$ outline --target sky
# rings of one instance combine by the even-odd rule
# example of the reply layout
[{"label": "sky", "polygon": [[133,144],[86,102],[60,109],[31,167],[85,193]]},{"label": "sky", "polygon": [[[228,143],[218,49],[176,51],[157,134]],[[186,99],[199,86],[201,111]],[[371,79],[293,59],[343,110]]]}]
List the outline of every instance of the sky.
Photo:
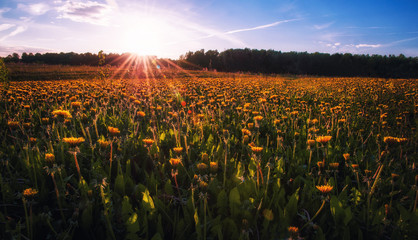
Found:
[{"label": "sky", "polygon": [[143,55],[155,55],[159,57],[175,59],[189,51],[196,51],[201,49],[222,51],[232,48],[271,49],[279,51],[367,54],[418,56],[418,0],[317,0],[228,0],[135,0],[0,0],[0,56],[4,57],[14,52],[20,53],[71,52],[83,53],[87,52],[96,53],[101,50],[107,53],[118,53],[131,52]]}]

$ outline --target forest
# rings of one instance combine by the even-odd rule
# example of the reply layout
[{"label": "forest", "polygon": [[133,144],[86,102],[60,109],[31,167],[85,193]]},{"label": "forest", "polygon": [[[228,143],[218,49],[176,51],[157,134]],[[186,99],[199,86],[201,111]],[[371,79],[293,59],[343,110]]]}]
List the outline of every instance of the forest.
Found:
[{"label": "forest", "polygon": [[[226,72],[242,72],[276,74],[289,74],[323,76],[350,77],[370,77],[393,78],[418,78],[418,57],[407,57],[401,54],[397,56],[393,55],[359,55],[347,53],[340,53],[330,54],[326,53],[288,52],[284,52],[272,50],[261,50],[244,48],[246,49],[229,49],[222,52],[215,50],[210,50],[206,51],[202,49],[194,52],[190,51],[183,55],[177,60],[163,59],[159,59],[158,62],[161,67],[167,67],[174,66],[174,63],[183,68],[188,70],[193,69],[197,70],[204,69]],[[66,53],[24,53],[20,56],[16,52],[4,58],[5,63],[13,62],[16,63],[34,63],[68,65],[82,65],[97,66],[99,63],[99,54],[91,53],[76,53],[72,52]],[[117,53],[104,54],[105,58],[105,64],[113,66],[120,66],[127,63],[131,64],[135,64],[130,53],[117,54]],[[157,60],[157,56],[150,56],[148,57]]]}]

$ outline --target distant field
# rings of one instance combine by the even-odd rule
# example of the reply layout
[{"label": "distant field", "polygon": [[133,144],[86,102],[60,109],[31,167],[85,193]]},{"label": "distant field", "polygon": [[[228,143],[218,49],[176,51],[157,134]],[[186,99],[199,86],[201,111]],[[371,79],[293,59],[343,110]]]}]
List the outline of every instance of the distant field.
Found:
[{"label": "distant field", "polygon": [[0,161],[0,238],[57,239],[73,238],[108,239],[323,239],[412,239],[418,235],[417,187],[418,175],[416,167],[418,135],[416,131],[418,106],[417,80],[356,78],[275,77],[269,76],[173,70],[134,71],[110,69],[113,80],[97,80],[98,67],[30,66],[16,64],[9,67],[13,81],[8,85],[2,85],[0,99]]}]

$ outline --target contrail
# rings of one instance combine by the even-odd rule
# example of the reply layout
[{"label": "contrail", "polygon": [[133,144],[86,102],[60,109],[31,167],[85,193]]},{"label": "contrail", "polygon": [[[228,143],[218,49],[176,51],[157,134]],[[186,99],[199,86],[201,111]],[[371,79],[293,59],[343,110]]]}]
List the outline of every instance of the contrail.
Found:
[{"label": "contrail", "polygon": [[294,21],[301,20],[299,19],[288,19],[290,20],[285,20],[279,21],[264,25],[254,27],[250,28],[239,29],[235,30],[228,31],[223,34],[232,34],[240,32],[250,31],[262,29],[273,27],[280,24],[289,22]]}]

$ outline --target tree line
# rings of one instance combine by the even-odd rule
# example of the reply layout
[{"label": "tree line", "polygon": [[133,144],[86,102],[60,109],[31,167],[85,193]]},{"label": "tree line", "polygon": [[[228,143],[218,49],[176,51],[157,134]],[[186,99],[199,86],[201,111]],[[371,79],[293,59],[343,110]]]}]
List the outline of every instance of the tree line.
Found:
[{"label": "tree line", "polygon": [[[132,59],[132,54],[128,53],[119,54],[115,53],[103,54],[104,59],[100,58],[102,51],[97,54],[88,52],[86,53],[76,53],[72,52],[64,53],[65,52],[57,53],[43,53],[45,54],[38,53],[34,54],[24,52],[20,57],[18,53],[14,53],[4,58],[4,63],[36,63],[40,64],[63,65],[81,65],[94,66],[103,65],[120,66],[126,63],[130,63],[131,65],[136,64]],[[156,58],[155,56],[150,58]]]},{"label": "tree line", "polygon": [[[222,52],[215,50],[204,51],[203,49],[195,52],[188,52],[177,60],[151,58],[157,60],[160,67],[170,67],[174,63],[185,69],[205,69],[229,72],[244,72],[278,74],[314,75],[323,76],[342,76],[353,77],[357,76],[368,77],[399,78],[418,78],[418,57],[406,57],[401,54],[397,56],[393,55],[386,56],[378,55],[359,55],[347,53],[343,54],[339,53],[333,54],[322,53],[292,52],[284,52],[272,50],[261,50],[244,48],[246,49],[229,49]],[[76,53],[72,52],[66,53],[24,53],[20,56],[16,52],[4,58],[4,62],[25,63],[57,64],[66,65],[81,65],[98,66],[100,61],[99,54],[91,53]],[[104,54],[105,59],[103,64],[114,66],[120,66],[128,63],[133,65],[138,63],[132,60],[132,54],[128,53],[119,54],[115,53]]]},{"label": "tree line", "polygon": [[355,55],[348,53],[343,54],[339,53],[333,54],[322,53],[292,52],[284,52],[272,50],[259,50],[246,48],[244,49],[229,49],[219,53],[215,50],[204,51],[203,49],[195,52],[189,52],[180,57],[180,61],[187,63],[183,67],[199,67],[221,71],[234,72],[238,71],[259,73],[317,75],[322,76],[341,76],[354,77],[358,76],[367,77],[400,78],[418,78],[418,57],[406,57],[401,54],[399,56],[391,55],[387,56],[375,55]]}]

